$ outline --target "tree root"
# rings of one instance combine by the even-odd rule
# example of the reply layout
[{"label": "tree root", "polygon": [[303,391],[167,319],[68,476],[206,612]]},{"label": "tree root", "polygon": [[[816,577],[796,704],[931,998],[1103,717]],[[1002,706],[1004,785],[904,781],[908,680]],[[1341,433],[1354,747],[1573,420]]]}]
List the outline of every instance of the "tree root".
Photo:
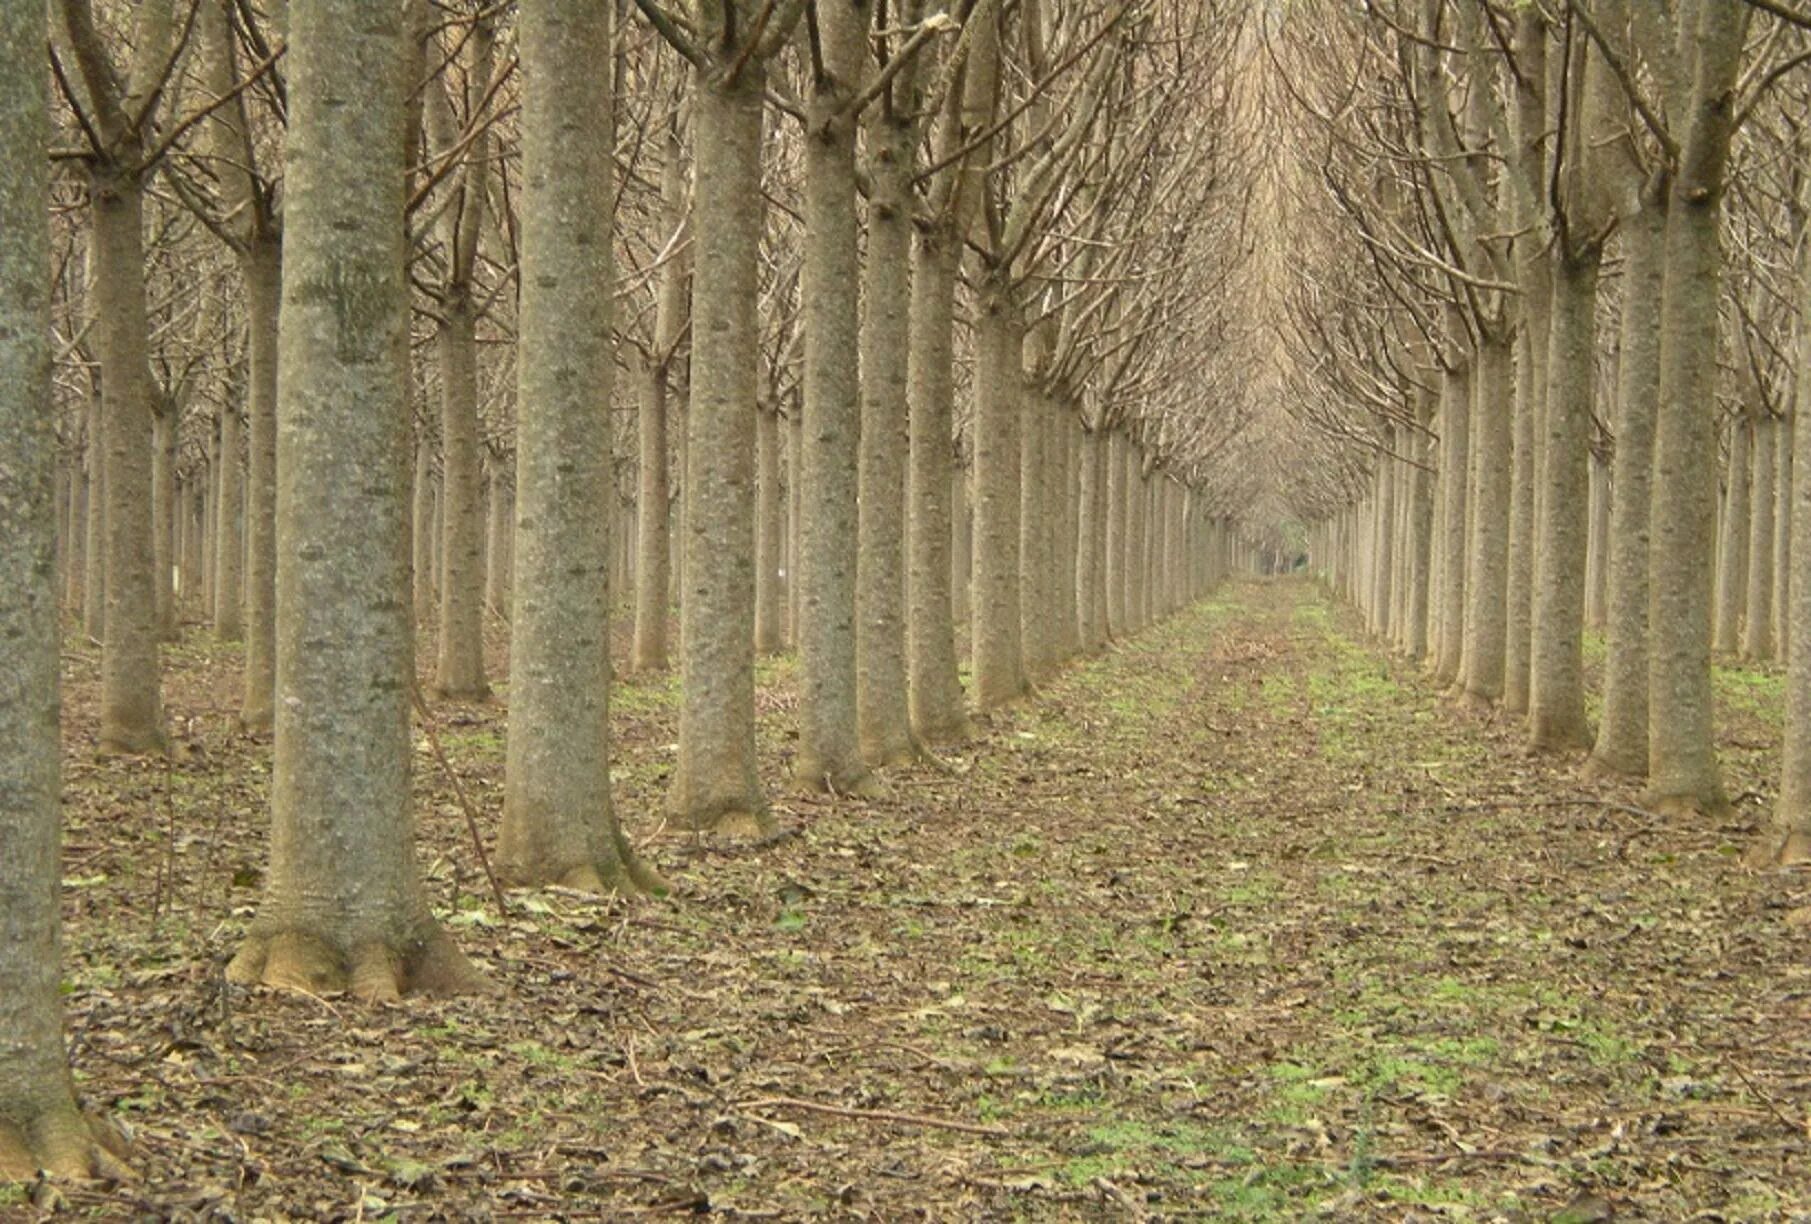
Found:
[{"label": "tree root", "polygon": [[406,994],[437,996],[482,992],[489,982],[478,972],[438,926],[430,926],[422,935],[398,945],[372,940],[343,951],[318,935],[292,929],[249,935],[227,968],[228,980],[240,984],[285,988],[316,996],[348,992],[362,1002],[395,1003]]},{"label": "tree root", "polygon": [[1747,857],[1748,864],[1757,869],[1783,868],[1803,866],[1811,863],[1811,833],[1804,830],[1775,828],[1767,831],[1762,840],[1753,847]]},{"label": "tree root", "polygon": [[64,1103],[26,1120],[0,1121],[0,1183],[30,1181],[42,1171],[56,1177],[129,1181],[134,1175],[125,1161],[127,1146],[119,1130],[104,1120],[83,1115],[72,1103]]}]

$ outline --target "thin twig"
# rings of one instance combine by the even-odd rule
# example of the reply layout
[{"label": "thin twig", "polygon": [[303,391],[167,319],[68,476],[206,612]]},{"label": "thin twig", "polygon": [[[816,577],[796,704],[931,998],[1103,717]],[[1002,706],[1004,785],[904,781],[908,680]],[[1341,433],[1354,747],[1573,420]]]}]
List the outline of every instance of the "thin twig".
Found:
[{"label": "thin twig", "polygon": [[432,716],[426,706],[415,681],[411,678],[409,686],[412,700],[419,715],[431,750],[450,783],[461,806],[476,853],[491,888],[501,916],[507,916],[509,912],[505,895],[493,870],[483,844],[474,808],[440,743]]},{"label": "thin twig", "polygon": [[887,1110],[867,1110],[830,1105],[792,1097],[769,1097],[741,1103],[737,1108],[746,1109],[769,1108],[793,1108],[847,1118],[874,1121],[884,1121],[993,1137],[1008,1137],[1010,1132],[1000,1126],[968,1123],[923,1115]]}]

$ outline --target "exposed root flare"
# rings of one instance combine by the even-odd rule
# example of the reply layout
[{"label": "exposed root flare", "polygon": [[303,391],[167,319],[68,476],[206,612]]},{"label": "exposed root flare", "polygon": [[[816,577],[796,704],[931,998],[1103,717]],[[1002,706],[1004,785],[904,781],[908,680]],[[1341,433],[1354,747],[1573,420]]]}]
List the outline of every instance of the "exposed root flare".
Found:
[{"label": "exposed root flare", "polygon": [[1754,846],[1747,857],[1749,865],[1758,869],[1783,868],[1811,865],[1811,832],[1799,829],[1780,830],[1776,828],[1768,831],[1760,842]]},{"label": "exposed root flare", "polygon": [[965,715],[938,726],[915,728],[915,733],[922,749],[927,749],[932,746],[955,746],[968,743],[977,737],[978,729]]},{"label": "exposed root flare", "polygon": [[754,809],[725,807],[716,811],[694,815],[689,823],[697,833],[719,840],[742,843],[763,842],[773,837],[779,830],[778,823],[769,808]]},{"label": "exposed root flare", "polygon": [[129,1150],[119,1131],[103,1119],[86,1116],[70,1102],[25,1120],[0,1121],[0,1183],[32,1181],[41,1171],[55,1177],[79,1179],[99,1178],[115,1181],[133,1181],[134,1175],[125,1161]]},{"label": "exposed root flare", "polygon": [[1586,780],[1591,781],[1639,777],[1645,774],[1645,760],[1639,767],[1626,768],[1621,764],[1598,754],[1594,751],[1581,765],[1581,775]]},{"label": "exposed root flare", "polygon": [[103,730],[97,746],[97,755],[102,758],[124,756],[158,756],[168,753],[170,746],[169,738],[162,727],[148,732],[122,733],[116,730]]},{"label": "exposed root flare", "polygon": [[266,985],[318,996],[348,992],[364,1003],[396,1003],[406,994],[441,996],[478,992],[488,988],[488,983],[437,925],[418,938],[401,946],[372,940],[343,951],[317,935],[294,930],[249,935],[227,968],[228,980],[245,985]]},{"label": "exposed root flare", "polygon": [[1686,820],[1705,819],[1721,819],[1730,815],[1732,809],[1727,799],[1720,795],[1707,797],[1696,793],[1665,793],[1651,790],[1642,797],[1641,806],[1665,818]]},{"label": "exposed root flare", "polygon": [[886,787],[876,774],[864,768],[859,774],[839,776],[815,762],[802,759],[794,774],[794,783],[801,792],[871,800],[879,799],[886,794]]}]

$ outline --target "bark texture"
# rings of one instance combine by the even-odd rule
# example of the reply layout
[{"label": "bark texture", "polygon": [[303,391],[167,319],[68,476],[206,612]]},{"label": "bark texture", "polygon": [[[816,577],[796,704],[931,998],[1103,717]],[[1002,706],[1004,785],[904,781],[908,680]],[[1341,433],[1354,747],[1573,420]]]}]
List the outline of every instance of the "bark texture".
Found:
[{"label": "bark texture", "polygon": [[[408,493],[406,345],[407,300],[403,217],[403,20],[400,6],[371,6],[359,0],[296,0],[291,11],[289,166],[279,397],[278,693],[269,875],[259,914],[228,971],[230,978],[323,992],[349,989],[362,1000],[389,1001],[406,991],[443,992],[471,988],[478,978],[430,914],[416,874],[409,790],[412,657],[406,581]],[[373,169],[374,151],[394,150]]]}]

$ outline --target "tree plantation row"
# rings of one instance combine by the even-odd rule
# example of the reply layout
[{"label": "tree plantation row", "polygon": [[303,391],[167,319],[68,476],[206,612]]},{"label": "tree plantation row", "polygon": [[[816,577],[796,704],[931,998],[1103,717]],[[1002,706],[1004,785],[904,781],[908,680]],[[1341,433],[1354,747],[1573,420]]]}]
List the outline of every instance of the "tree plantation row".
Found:
[{"label": "tree plantation row", "polygon": [[[1810,434],[1792,426],[1811,389],[1811,266],[1806,227],[1811,188],[1804,123],[1811,12],[1790,4],[1695,0],[1666,4],[1580,0],[1574,3],[1381,5],[1362,16],[1330,4],[1278,44],[1293,147],[1304,150],[1286,189],[1316,195],[1331,206],[1301,230],[1296,264],[1280,276],[1288,342],[1317,355],[1292,367],[1292,411],[1324,438],[1322,463],[1295,481],[1316,564],[1381,634],[1465,698],[1524,719],[1534,748],[1589,751],[1589,770],[1646,779],[1648,805],[1664,813],[1719,813],[1729,806],[1713,745],[1712,655],[1786,661],[1790,711],[1773,830],[1753,852],[1756,863],[1790,865],[1811,860],[1811,538]],[[1583,642],[1588,625],[1605,638],[1602,717],[1587,725]],[[1357,74],[1319,70],[1316,64],[1360,64]]]},{"label": "tree plantation row", "polygon": [[[273,735],[269,875],[231,979],[382,1001],[485,984],[435,920],[421,888],[408,798],[412,710],[429,700],[480,701],[507,680],[507,764],[495,867],[503,882],[616,892],[661,888],[614,818],[607,737],[613,608],[633,608],[632,668],[678,670],[682,710],[668,815],[703,836],[760,839],[777,830],[756,772],[756,653],[796,648],[802,677],[794,784],[832,797],[875,793],[879,771],[975,733],[970,718],[1017,699],[1071,657],[1137,630],[1203,593],[1240,553],[1231,521],[1259,480],[1218,458],[1243,432],[1217,345],[1239,325],[1212,285],[1237,271],[1241,197],[1230,180],[1241,68],[1257,54],[1233,7],[1132,3],[638,3],[538,0],[518,5],[337,0],[60,0],[0,8],[0,444],[6,600],[0,822],[0,1176],[118,1170],[113,1132],[77,1112],[61,1046],[57,907],[58,645],[66,614],[100,645],[100,752],[169,752],[159,650],[188,622],[245,645],[240,726]],[[486,608],[508,624],[508,677],[485,674]]]}]

